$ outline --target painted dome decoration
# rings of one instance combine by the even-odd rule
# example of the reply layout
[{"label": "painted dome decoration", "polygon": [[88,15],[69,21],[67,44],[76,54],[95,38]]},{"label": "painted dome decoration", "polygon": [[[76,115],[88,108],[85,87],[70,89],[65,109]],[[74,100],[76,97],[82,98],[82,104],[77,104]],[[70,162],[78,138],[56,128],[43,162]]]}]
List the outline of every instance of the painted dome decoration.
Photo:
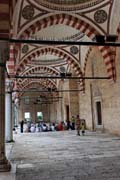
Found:
[{"label": "painted dome decoration", "polygon": [[22,48],[22,53],[24,54],[28,52],[29,48],[29,46],[28,45],[24,45]]},{"label": "painted dome decoration", "polygon": [[107,15],[106,11],[102,10],[99,10],[95,12],[94,16],[94,20],[98,23],[102,24],[103,23],[107,20]]},{"label": "painted dome decoration", "polygon": [[66,11],[70,10],[68,11],[74,10],[78,10],[88,8],[96,5],[104,1],[102,0],[35,0],[35,1],[43,6],[44,6],[50,9],[59,10],[68,10]]},{"label": "painted dome decoration", "polygon": [[35,12],[34,9],[31,5],[28,5],[24,7],[22,11],[22,17],[27,20],[32,20],[33,17]]},{"label": "painted dome decoration", "polygon": [[70,48],[70,52],[75,55],[79,52],[79,50],[77,46],[73,46]]}]

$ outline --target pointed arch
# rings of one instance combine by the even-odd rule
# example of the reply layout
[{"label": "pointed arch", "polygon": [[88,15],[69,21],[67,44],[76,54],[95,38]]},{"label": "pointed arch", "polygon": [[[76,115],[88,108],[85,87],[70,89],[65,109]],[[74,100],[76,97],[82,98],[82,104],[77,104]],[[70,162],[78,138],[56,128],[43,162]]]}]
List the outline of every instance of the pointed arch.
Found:
[{"label": "pointed arch", "polygon": [[36,83],[41,86],[43,86],[43,88],[48,88],[49,87],[56,88],[57,86],[55,82],[53,80],[49,79],[43,80],[44,79],[35,80],[37,81],[33,80],[26,79],[24,80],[23,81],[19,83],[18,81],[17,86],[18,91],[23,91],[23,90],[28,88],[31,87],[29,86],[34,87],[34,83],[35,85]]},{"label": "pointed arch", "polygon": [[18,73],[18,74],[24,70],[26,65],[27,64],[31,62],[32,58],[36,58],[34,57],[42,55],[47,55],[49,52],[49,54],[57,56],[67,61],[65,62],[68,63],[75,71],[75,72],[78,76],[82,76],[83,75],[79,62],[68,53],[65,52],[65,51],[58,48],[48,47],[43,47],[45,48],[41,48],[34,50],[36,51],[33,51],[29,54],[23,59],[22,60],[19,65],[17,69],[16,73]]},{"label": "pointed arch", "polygon": [[94,39],[96,34],[99,34],[94,27],[93,27],[88,23],[82,20],[77,17],[74,17],[73,15],[61,13],[62,14],[56,14],[46,17],[43,18],[35,21],[34,23],[33,21],[33,24],[28,26],[25,30],[22,30],[18,33],[17,38],[21,38],[26,39],[24,38],[29,38],[31,34],[34,34],[44,28],[54,25],[61,24],[69,26],[74,28],[85,34],[91,39],[93,40]]},{"label": "pointed arch", "polygon": [[[56,84],[52,83],[52,80],[43,81],[43,79],[35,81],[31,81],[25,80],[25,82],[21,85],[22,84],[19,85],[18,83],[18,91],[21,91],[19,92],[18,93],[18,97],[21,97],[25,92],[24,91],[33,87],[35,88],[36,87],[37,89],[38,86],[42,86],[43,89],[47,89],[49,87],[56,89]],[[56,92],[54,93],[58,94],[58,92]]]},{"label": "pointed arch", "polygon": [[[69,64],[67,65],[70,65],[75,72],[75,74],[79,77],[83,76],[83,73],[80,66],[79,62],[68,53],[65,52],[65,51],[58,48],[49,47],[45,47],[43,48],[39,48],[34,51],[33,51],[25,57],[23,58],[18,66],[17,71],[16,69],[16,74],[20,74],[21,73],[25,70],[25,66],[29,63],[31,62],[32,58],[35,58],[36,56],[45,55],[49,53],[49,54],[57,56],[67,61],[65,62]],[[81,81],[80,83],[81,91],[83,88],[83,81]],[[52,71],[53,73],[53,75],[57,75],[55,71]],[[47,69],[49,71],[51,71],[50,69],[45,67],[45,71]],[[36,68],[38,67],[34,67],[32,70],[35,68]],[[40,71],[40,66],[39,69]],[[41,67],[42,69],[42,66]]]},{"label": "pointed arch", "polygon": [[59,71],[58,71],[55,69],[51,67],[41,66],[35,66],[33,67],[32,67],[28,69],[23,73],[20,75],[30,75],[37,72],[44,71],[46,73],[51,73],[53,75],[59,75]]},{"label": "pointed arch", "polygon": [[[31,25],[24,30],[21,30],[18,35],[17,38],[25,38],[23,39],[29,38],[31,34],[34,34],[42,29],[53,25],[62,24],[70,26],[76,29],[85,34],[92,40],[94,40],[96,35],[99,34],[100,34],[93,26],[88,23],[82,20],[77,17],[72,16],[74,15],[67,14],[61,13],[63,14],[58,14],[52,15],[48,17],[44,17],[43,19],[37,20]],[[116,71],[114,64],[115,59],[114,58],[114,53],[110,47],[99,47],[99,49],[103,57],[105,62],[108,75],[108,76],[111,80],[115,81],[115,77]]]}]

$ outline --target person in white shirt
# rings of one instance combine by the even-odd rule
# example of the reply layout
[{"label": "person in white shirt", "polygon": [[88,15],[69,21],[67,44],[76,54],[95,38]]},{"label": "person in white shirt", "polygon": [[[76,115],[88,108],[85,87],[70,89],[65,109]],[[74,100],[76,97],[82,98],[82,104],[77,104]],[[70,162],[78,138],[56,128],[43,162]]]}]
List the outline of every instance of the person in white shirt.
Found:
[{"label": "person in white shirt", "polygon": [[34,133],[35,131],[35,125],[33,124],[31,124],[31,128],[30,129],[31,133]]}]

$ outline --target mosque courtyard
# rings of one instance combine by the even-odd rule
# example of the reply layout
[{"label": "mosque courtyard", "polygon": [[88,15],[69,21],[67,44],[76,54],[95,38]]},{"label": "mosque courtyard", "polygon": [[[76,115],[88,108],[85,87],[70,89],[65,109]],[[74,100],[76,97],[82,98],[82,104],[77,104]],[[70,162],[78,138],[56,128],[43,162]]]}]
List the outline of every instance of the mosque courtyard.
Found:
[{"label": "mosque courtyard", "polygon": [[29,180],[27,179],[34,180],[120,180],[120,139],[119,137],[99,132],[93,132],[87,131],[85,136],[76,136],[76,131],[62,131],[60,132],[50,132],[32,133],[14,134],[14,138],[15,142],[11,144],[6,144],[7,155],[12,164],[12,168],[10,173],[5,173],[0,175],[0,180]]}]

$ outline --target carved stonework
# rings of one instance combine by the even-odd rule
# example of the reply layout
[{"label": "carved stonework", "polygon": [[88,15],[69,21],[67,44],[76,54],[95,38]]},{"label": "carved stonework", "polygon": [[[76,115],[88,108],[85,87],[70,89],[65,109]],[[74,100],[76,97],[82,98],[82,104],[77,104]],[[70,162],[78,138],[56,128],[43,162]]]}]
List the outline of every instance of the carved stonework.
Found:
[{"label": "carved stonework", "polygon": [[89,8],[94,6],[104,1],[102,0],[33,0],[35,1],[41,5],[51,9],[58,10],[63,10],[67,11],[74,10],[79,10]]},{"label": "carved stonework", "polygon": [[22,15],[24,19],[29,20],[31,20],[33,17],[35,12],[33,7],[30,5],[28,5],[24,7],[22,11]]},{"label": "carved stonework", "polygon": [[6,172],[10,171],[11,167],[10,163],[9,162],[4,155],[4,158],[1,160],[0,158],[0,172]]},{"label": "carved stonework", "polygon": [[70,49],[70,52],[75,55],[76,55],[79,51],[78,47],[74,46],[73,45]]},{"label": "carved stonework", "polygon": [[11,92],[13,88],[13,82],[10,80],[6,80],[5,85],[5,91],[7,92]]},{"label": "carved stonework", "polygon": [[100,24],[104,23],[107,19],[107,15],[106,11],[102,10],[99,10],[95,12],[94,17],[95,21]]},{"label": "carved stonework", "polygon": [[22,48],[22,53],[24,54],[28,52],[29,48],[29,46],[28,45],[24,45]]}]

